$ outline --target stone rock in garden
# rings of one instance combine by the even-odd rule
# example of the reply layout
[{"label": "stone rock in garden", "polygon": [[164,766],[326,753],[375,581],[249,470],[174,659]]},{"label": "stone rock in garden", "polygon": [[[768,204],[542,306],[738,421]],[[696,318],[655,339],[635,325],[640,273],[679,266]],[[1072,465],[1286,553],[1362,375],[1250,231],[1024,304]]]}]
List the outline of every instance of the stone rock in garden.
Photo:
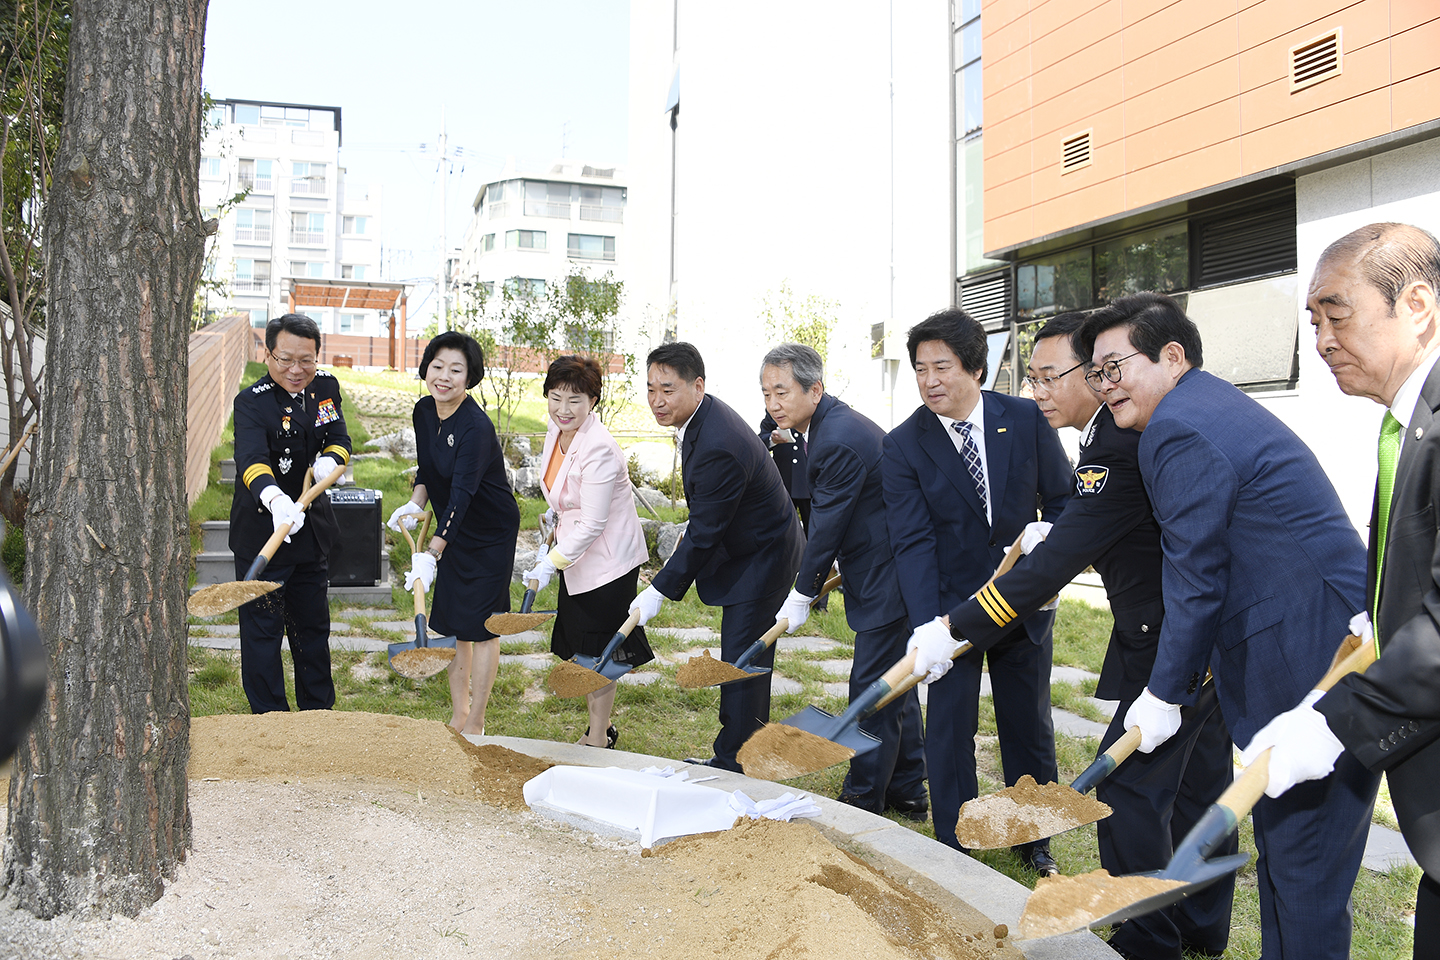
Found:
[{"label": "stone rock in garden", "polygon": [[416,442],[413,427],[406,427],[397,432],[372,439],[372,444],[392,456],[412,460],[416,458]]},{"label": "stone rock in garden", "polygon": [[[635,489],[642,502],[651,508],[657,510],[662,507],[670,507],[670,501],[667,495],[652,487],[646,486]],[[676,507],[684,504],[683,498],[676,501]]]},{"label": "stone rock in garden", "polygon": [[657,541],[657,555],[662,563],[667,562],[673,554],[688,524],[688,521],[677,525],[666,523],[660,525]]},{"label": "stone rock in garden", "polygon": [[514,491],[523,497],[534,499],[540,499],[544,496],[541,484],[542,474],[538,466],[525,466],[517,468],[510,468],[507,463],[507,476]]}]

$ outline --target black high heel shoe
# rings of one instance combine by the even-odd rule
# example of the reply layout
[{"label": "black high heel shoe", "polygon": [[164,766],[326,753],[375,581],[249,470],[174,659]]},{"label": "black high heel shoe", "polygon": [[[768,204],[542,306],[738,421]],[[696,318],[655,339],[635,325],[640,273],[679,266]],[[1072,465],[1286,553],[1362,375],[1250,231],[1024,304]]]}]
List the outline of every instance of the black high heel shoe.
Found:
[{"label": "black high heel shoe", "polygon": [[[610,725],[607,729],[606,734],[607,742],[605,746],[606,749],[613,749],[618,741],[619,736],[618,732],[614,726]],[[588,726],[586,737],[590,737],[590,729]]]}]

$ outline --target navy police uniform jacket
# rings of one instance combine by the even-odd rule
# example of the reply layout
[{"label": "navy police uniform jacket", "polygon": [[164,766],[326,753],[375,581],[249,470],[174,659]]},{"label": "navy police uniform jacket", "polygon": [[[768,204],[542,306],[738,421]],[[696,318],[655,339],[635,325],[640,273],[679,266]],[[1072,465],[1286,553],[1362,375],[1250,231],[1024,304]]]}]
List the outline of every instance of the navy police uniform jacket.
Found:
[{"label": "navy police uniform jacket", "polygon": [[[344,464],[349,461],[351,446],[342,412],[339,382],[329,373],[320,369],[299,399],[278,385],[268,374],[239,393],[234,400],[234,452],[236,481],[231,510],[229,544],[237,559],[255,558],[275,530],[271,515],[259,498],[268,486],[277,485],[294,501],[300,500],[304,475],[317,456],[325,454]],[[270,564],[277,567],[325,560],[336,537],[336,521],[328,497],[322,495],[307,509],[305,526],[286,543],[281,543]]]},{"label": "navy police uniform jacket", "polygon": [[811,419],[808,432],[807,485],[812,502],[809,537],[794,589],[812,598],[820,592],[833,561],[838,558],[844,581],[846,619],[855,631],[875,629],[906,617],[886,524],[881,465],[884,430],[833,396],[824,393]]},{"label": "navy police uniform jacket", "polygon": [[1088,425],[1080,445],[1074,493],[1046,539],[1008,573],[950,612],[951,632],[986,650],[1046,603],[1087,566],[1093,565],[1103,579],[1115,624],[1095,695],[1103,699],[1127,701],[1142,693],[1155,658],[1163,612],[1161,589],[1162,552],[1159,528],[1155,521],[1137,462],[1141,432],[1116,426],[1112,412],[1103,404]]}]

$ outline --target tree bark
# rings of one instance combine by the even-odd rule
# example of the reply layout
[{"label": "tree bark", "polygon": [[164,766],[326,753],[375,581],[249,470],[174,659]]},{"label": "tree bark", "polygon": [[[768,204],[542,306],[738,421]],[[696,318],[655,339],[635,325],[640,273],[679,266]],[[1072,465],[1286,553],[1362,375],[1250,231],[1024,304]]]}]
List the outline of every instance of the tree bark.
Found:
[{"label": "tree bark", "polygon": [[17,755],[11,786],[4,881],[15,902],[41,917],[134,915],[157,899],[189,847],[190,829],[186,775],[189,751],[185,590],[190,546],[184,484],[188,338],[191,304],[203,261],[204,239],[198,189],[205,0],[77,0],[74,5],[63,125],[46,212],[44,240],[48,295],[48,357],[27,533],[25,599],[45,634],[50,657],[50,687],[41,713]]}]

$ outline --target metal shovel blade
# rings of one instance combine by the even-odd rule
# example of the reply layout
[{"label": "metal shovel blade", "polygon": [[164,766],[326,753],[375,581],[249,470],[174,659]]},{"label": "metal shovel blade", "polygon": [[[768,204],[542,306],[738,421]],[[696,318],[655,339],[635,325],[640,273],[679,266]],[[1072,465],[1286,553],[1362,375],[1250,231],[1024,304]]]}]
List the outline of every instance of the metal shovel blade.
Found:
[{"label": "metal shovel blade", "polygon": [[457,638],[453,636],[435,638],[429,637],[424,613],[415,616],[416,639],[412,641],[387,644],[387,650],[389,665],[403,676],[413,679],[423,679],[443,670],[448,664],[437,659],[434,663],[429,665],[424,673],[399,669],[396,660],[397,656],[406,652],[423,649],[456,649]]},{"label": "metal shovel blade", "polygon": [[1089,928],[1094,929],[1115,924],[1127,919],[1147,914],[1173,904],[1205,888],[1224,877],[1244,867],[1250,861],[1250,853],[1239,853],[1202,861],[1191,865],[1184,878],[1171,875],[1172,869],[1132,875],[1166,879],[1182,879],[1186,881],[1183,886],[1175,887],[1141,899],[1088,923]]},{"label": "metal shovel blade", "polygon": [[853,723],[848,723],[811,704],[800,712],[782,721],[786,725],[792,726],[852,750],[857,756],[877,748],[882,741],[866,732]]},{"label": "metal shovel blade", "polygon": [[584,668],[598,673],[608,680],[615,680],[633,670],[633,666],[616,662],[612,660],[602,663],[603,657],[598,657],[583,655],[576,655],[572,661]]}]

